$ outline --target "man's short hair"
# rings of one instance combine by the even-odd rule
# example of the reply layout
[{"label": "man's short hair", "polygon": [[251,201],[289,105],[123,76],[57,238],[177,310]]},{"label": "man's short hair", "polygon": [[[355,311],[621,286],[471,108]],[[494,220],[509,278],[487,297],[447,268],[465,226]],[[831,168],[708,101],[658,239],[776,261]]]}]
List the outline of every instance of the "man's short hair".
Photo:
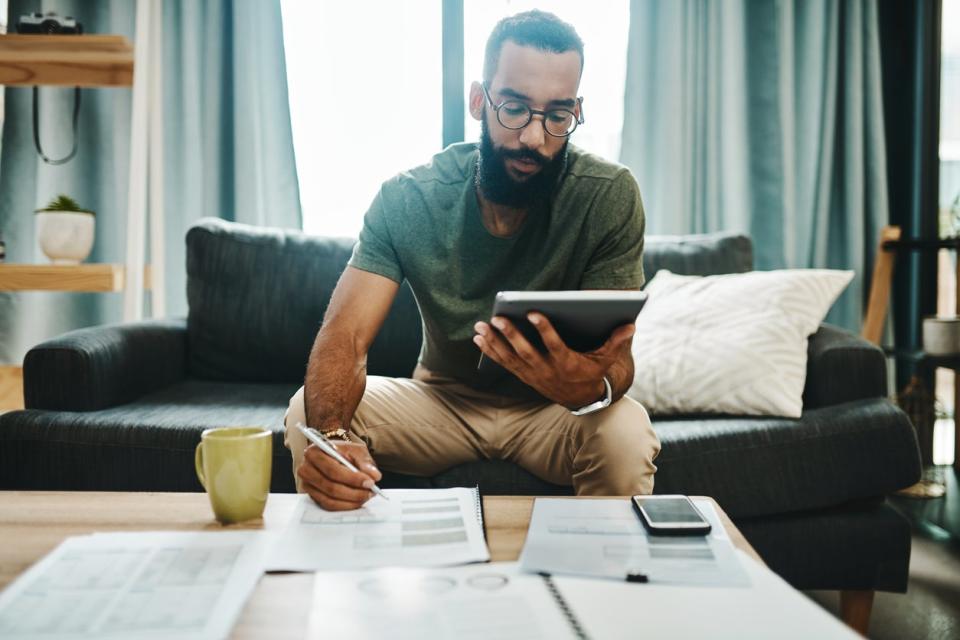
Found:
[{"label": "man's short hair", "polygon": [[486,45],[483,72],[483,81],[489,84],[496,72],[501,51],[504,43],[510,41],[522,46],[527,46],[554,53],[562,53],[573,50],[579,54],[582,74],[584,56],[583,42],[572,25],[563,21],[554,14],[538,10],[532,10],[504,18],[497,23],[490,35]]}]

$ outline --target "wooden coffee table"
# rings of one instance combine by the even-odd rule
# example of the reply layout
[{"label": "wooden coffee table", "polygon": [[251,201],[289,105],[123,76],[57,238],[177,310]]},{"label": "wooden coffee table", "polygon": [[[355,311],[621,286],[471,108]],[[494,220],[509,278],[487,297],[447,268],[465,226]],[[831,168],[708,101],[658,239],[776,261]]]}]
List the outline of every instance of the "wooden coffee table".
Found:
[{"label": "wooden coffee table", "polygon": [[[225,527],[215,523],[205,493],[33,492],[7,491],[0,494],[0,589],[4,588],[28,568],[69,536],[108,531],[282,529],[290,518],[298,496],[291,494],[271,494],[262,520]],[[263,577],[244,609],[232,634],[233,638],[304,638],[312,596],[312,574],[268,574]],[[524,542],[534,500],[532,496],[490,496],[483,499],[487,540],[492,561],[517,561]],[[763,562],[718,505],[713,504],[734,544],[758,561]]]}]

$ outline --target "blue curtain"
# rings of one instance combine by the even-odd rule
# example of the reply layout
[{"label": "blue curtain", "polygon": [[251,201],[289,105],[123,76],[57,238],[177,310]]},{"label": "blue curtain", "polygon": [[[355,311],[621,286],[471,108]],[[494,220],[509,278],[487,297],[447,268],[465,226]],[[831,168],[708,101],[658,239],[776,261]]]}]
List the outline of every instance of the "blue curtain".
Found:
[{"label": "blue curtain", "polygon": [[[184,236],[191,223],[202,216],[216,216],[252,224],[300,228],[301,224],[298,188],[288,106],[280,3],[251,0],[164,0],[164,67],[165,235],[168,315],[186,314]],[[59,193],[67,193],[97,213],[96,240],[89,262],[123,262],[125,257],[126,209],[129,154],[131,91],[127,88],[83,90],[78,155],[63,166],[46,166],[33,150],[30,89],[7,87],[0,164],[0,228],[7,243],[8,263],[47,263],[36,244],[32,211]],[[121,320],[121,294],[0,293],[0,362],[19,363],[31,345],[70,329]],[[78,17],[87,32],[124,34],[133,42],[136,3],[125,0],[43,2],[43,10]],[[69,147],[73,89],[41,88],[41,134],[48,156],[63,155]],[[12,31],[19,15],[37,10],[36,0],[10,0],[9,21]]]},{"label": "blue curtain", "polygon": [[634,171],[644,196],[650,233],[692,233],[727,229],[748,232],[755,242],[756,268],[838,268],[855,270],[858,275],[830,313],[828,320],[858,331],[865,297],[864,276],[869,273],[881,228],[889,220],[880,56],[876,0],[787,0],[728,0],[720,3],[707,0],[632,0],[621,161]]}]

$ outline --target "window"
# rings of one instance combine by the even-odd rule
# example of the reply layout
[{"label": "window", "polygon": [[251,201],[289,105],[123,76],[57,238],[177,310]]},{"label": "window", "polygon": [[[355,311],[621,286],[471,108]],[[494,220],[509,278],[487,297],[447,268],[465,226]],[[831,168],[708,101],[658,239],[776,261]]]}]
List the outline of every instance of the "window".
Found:
[{"label": "window", "polygon": [[[290,109],[305,232],[327,235],[357,236],[364,214],[382,182],[401,171],[423,163],[442,148],[442,60],[441,1],[383,0],[361,3],[300,0],[281,0]],[[580,92],[584,97],[585,123],[572,136],[572,143],[612,160],[618,159],[622,121],[629,6],[627,0],[606,2],[601,12],[580,1],[558,0],[535,3],[529,0],[464,0],[465,92],[469,92],[469,83],[481,76],[484,46],[491,29],[500,18],[539,6],[574,24],[585,43],[585,69]],[[466,114],[466,141],[479,140],[479,124]]]},{"label": "window", "polygon": [[[0,0],[0,34],[5,34],[7,31],[6,23],[8,8],[8,0]],[[4,112],[5,90],[4,92],[0,86],[0,145],[2,145],[2,133],[4,118]]]},{"label": "window", "polygon": [[345,2],[298,0],[281,0],[290,109],[305,232],[338,236],[357,236],[362,225],[362,217],[382,182],[399,172],[425,162],[442,147],[441,58],[441,3],[412,0],[382,0],[375,2]]},{"label": "window", "polygon": [[[940,168],[940,182],[939,203],[941,236],[960,236],[960,0],[943,0],[942,6],[940,142],[939,146]],[[950,419],[956,412],[954,392],[955,371],[938,368],[936,376],[936,394],[940,410],[934,434],[933,463],[948,464],[955,458],[953,430],[956,424]],[[951,251],[941,250],[938,261],[938,315],[951,316],[957,314],[956,297],[957,256]]]}]

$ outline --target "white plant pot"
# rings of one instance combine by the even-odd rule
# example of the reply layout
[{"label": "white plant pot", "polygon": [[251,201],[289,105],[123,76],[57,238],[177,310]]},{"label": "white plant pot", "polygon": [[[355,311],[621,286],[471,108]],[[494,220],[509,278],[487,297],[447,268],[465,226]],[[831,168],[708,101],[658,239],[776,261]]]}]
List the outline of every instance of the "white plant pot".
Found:
[{"label": "white plant pot", "polygon": [[922,320],[922,337],[923,349],[927,354],[935,356],[955,356],[960,353],[960,317],[952,316],[948,317],[927,317]]},{"label": "white plant pot", "polygon": [[78,264],[88,257],[92,249],[95,232],[95,216],[89,213],[58,211],[39,212],[35,214],[37,236],[41,250],[54,264]]}]

